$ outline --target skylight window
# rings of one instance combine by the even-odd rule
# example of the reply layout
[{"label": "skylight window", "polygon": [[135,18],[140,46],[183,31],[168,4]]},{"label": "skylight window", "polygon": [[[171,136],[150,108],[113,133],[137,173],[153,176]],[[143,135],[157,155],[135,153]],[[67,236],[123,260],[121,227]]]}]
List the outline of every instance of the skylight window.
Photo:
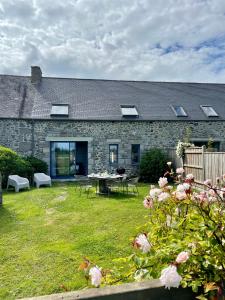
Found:
[{"label": "skylight window", "polygon": [[139,115],[135,106],[133,105],[121,105],[121,110],[122,116],[127,117],[138,117]]},{"label": "skylight window", "polygon": [[187,117],[187,114],[182,106],[171,106],[174,112],[177,117]]},{"label": "skylight window", "polygon": [[51,116],[68,116],[69,112],[68,105],[66,104],[52,104],[51,112]]},{"label": "skylight window", "polygon": [[218,114],[217,113],[212,106],[206,105],[202,105],[200,106],[203,111],[207,117],[218,117]]}]

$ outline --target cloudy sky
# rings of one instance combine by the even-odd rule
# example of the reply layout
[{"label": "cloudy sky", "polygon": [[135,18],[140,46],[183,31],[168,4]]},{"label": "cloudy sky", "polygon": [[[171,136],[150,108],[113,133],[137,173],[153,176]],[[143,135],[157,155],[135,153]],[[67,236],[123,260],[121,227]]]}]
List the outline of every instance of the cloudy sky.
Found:
[{"label": "cloudy sky", "polygon": [[31,65],[40,65],[44,76],[141,80],[170,81],[221,82],[225,83],[225,0],[53,0],[0,0],[0,74],[8,74],[29,75]]}]

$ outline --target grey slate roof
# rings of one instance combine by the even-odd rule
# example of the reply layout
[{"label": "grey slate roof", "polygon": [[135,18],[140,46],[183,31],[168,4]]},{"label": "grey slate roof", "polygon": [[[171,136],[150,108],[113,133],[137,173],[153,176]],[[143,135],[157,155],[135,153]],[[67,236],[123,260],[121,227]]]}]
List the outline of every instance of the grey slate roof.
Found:
[{"label": "grey slate roof", "polygon": [[[31,83],[30,77],[20,76],[0,75],[0,118],[50,119],[53,119],[50,115],[52,104],[69,104],[69,119],[78,120],[124,120],[121,114],[120,105],[135,105],[139,114],[139,120],[225,120],[225,84],[185,83],[122,81],[111,80],[77,79],[56,78],[42,77],[42,81],[38,86]],[[206,117],[199,105],[212,105],[220,117]],[[170,105],[182,105],[187,113],[188,117],[176,117]]]}]

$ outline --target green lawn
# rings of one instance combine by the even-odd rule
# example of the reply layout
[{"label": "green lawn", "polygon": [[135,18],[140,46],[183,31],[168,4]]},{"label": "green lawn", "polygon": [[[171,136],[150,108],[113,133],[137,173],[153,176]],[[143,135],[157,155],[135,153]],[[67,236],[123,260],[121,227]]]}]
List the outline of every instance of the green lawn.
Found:
[{"label": "green lawn", "polygon": [[138,233],[137,227],[143,224],[146,213],[143,207],[143,198],[149,191],[149,185],[141,185],[139,189],[140,196],[120,195],[107,197],[97,196],[93,193],[87,198],[85,194],[80,195],[76,192],[72,183],[66,184],[56,184],[51,188],[43,188],[26,191],[4,193],[4,204],[0,211],[0,299],[12,299],[59,292],[63,292],[62,284],[69,290],[83,289],[87,284],[78,268],[84,255],[99,266],[110,268],[113,264],[112,259],[132,253],[130,238]]}]

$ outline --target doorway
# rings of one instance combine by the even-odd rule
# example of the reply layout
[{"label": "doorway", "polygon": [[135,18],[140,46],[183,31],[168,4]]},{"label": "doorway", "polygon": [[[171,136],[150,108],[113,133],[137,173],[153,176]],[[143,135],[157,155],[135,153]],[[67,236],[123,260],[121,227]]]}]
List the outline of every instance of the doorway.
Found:
[{"label": "doorway", "polygon": [[51,142],[50,147],[50,162],[51,178],[71,178],[77,175],[87,175],[88,169],[87,153],[88,143],[86,142]]}]

